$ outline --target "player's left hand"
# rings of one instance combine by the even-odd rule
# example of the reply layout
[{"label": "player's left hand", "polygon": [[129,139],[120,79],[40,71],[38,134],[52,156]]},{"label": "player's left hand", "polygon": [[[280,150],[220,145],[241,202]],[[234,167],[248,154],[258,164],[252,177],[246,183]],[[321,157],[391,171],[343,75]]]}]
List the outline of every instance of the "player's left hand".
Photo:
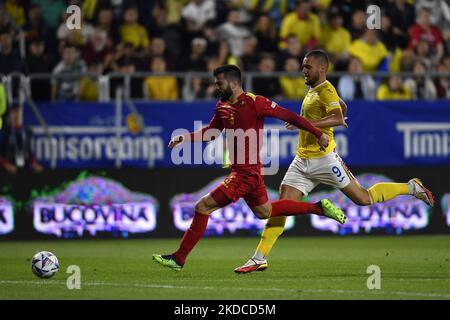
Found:
[{"label": "player's left hand", "polygon": [[323,151],[327,148],[329,143],[329,139],[327,134],[322,133],[322,134],[318,140],[318,144],[320,145],[320,149]]}]

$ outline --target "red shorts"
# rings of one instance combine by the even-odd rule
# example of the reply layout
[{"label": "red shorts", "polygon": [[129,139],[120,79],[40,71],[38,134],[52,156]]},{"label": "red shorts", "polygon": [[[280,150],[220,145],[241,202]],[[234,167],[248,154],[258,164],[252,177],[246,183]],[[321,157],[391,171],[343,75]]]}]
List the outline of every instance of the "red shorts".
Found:
[{"label": "red shorts", "polygon": [[231,202],[236,202],[242,197],[250,207],[260,206],[268,202],[268,197],[267,192],[261,172],[261,168],[259,167],[233,168],[229,176],[218,186],[210,193],[212,197],[217,203],[221,204],[221,197],[217,194],[222,192],[229,198]]}]

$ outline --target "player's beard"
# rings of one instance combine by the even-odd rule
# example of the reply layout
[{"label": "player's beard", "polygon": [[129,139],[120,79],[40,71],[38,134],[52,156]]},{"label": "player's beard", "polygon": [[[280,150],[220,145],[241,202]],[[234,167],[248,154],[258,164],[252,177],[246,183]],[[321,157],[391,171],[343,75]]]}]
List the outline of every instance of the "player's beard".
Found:
[{"label": "player's beard", "polygon": [[221,91],[218,91],[219,96],[221,101],[224,102],[229,100],[233,93],[230,86],[228,86],[224,91],[220,90]]},{"label": "player's beard", "polygon": [[319,77],[318,75],[312,75],[310,74],[308,78],[305,82],[306,85],[313,87],[317,84]]}]

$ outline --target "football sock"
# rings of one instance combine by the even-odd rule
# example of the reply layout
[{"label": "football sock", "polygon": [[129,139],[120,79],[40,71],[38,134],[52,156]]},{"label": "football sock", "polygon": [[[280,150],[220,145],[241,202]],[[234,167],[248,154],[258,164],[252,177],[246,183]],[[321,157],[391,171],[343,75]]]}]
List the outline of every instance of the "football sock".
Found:
[{"label": "football sock", "polygon": [[394,198],[399,195],[406,195],[411,194],[409,188],[408,183],[378,183],[367,189],[372,203],[377,203],[386,201]]},{"label": "football sock", "polygon": [[323,214],[321,206],[317,204],[284,199],[285,200],[279,200],[272,202],[272,211],[271,216],[268,220],[261,236],[261,238],[253,258],[261,260],[268,256],[273,246],[283,231],[285,226],[286,216],[293,215],[297,215],[313,213],[320,215]]},{"label": "football sock", "polygon": [[280,216],[276,217],[272,217],[268,219],[264,229],[262,233],[260,241],[253,256],[254,259],[260,260],[264,260],[269,254],[272,248],[280,235],[283,233],[286,219],[286,216]]},{"label": "football sock", "polygon": [[203,235],[206,229],[209,217],[209,215],[203,214],[196,211],[189,229],[185,233],[182,239],[179,247],[177,251],[173,254],[176,262],[180,265],[184,265],[186,259],[188,255]]},{"label": "football sock", "polygon": [[256,251],[253,256],[252,259],[261,261],[265,259],[266,257],[260,252]]},{"label": "football sock", "polygon": [[284,200],[279,200],[272,202],[272,211],[270,217],[285,216],[289,216],[307,214],[314,214],[323,215],[322,209],[320,205],[306,202],[301,202],[293,200],[283,199]]}]

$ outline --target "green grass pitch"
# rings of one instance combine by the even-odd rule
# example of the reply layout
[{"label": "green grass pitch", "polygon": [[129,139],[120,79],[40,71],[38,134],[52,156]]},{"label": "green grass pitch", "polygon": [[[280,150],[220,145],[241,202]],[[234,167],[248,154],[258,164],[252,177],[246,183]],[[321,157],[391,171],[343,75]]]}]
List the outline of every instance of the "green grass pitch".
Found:
[{"label": "green grass pitch", "polygon": [[[450,299],[450,236],[386,236],[382,237],[347,237],[281,238],[269,257],[269,267],[266,271],[240,275],[234,274],[233,269],[246,261],[258,242],[257,238],[202,239],[189,258],[183,270],[176,272],[156,264],[151,259],[152,253],[169,253],[177,247],[179,240],[154,239],[142,240],[45,241],[39,242],[0,242],[0,300],[9,299],[195,299],[203,300],[218,299],[444,299]],[[56,254],[60,262],[60,270],[53,279],[39,279],[31,273],[30,260],[36,251],[47,250]],[[66,270],[69,265],[78,265],[81,269],[81,290],[69,290],[66,286],[67,276]],[[369,290],[366,285],[369,275],[366,270],[372,264],[381,268],[381,290]]]}]

